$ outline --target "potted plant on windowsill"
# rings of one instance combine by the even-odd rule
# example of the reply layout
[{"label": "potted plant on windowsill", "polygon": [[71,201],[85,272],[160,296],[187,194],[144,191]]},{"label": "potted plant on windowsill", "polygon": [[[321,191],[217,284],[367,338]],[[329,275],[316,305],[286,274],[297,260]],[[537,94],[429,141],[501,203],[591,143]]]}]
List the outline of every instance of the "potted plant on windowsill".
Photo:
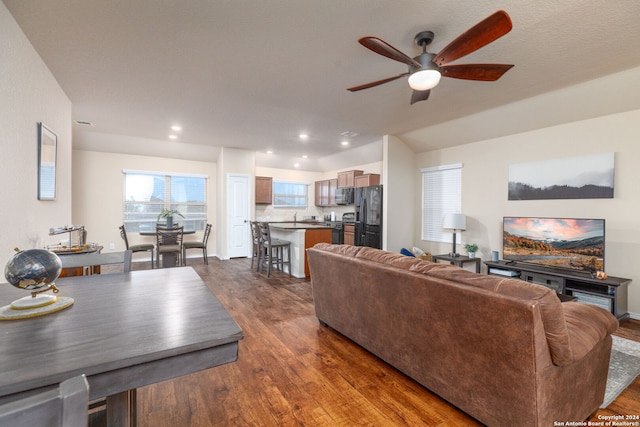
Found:
[{"label": "potted plant on windowsill", "polygon": [[173,216],[176,215],[180,216],[180,217],[184,218],[184,217],[179,211],[175,210],[166,209],[162,209],[157,218],[158,221],[162,220],[160,219],[165,219],[167,228],[172,228],[173,226]]},{"label": "potted plant on windowsill", "polygon": [[465,244],[465,249],[467,250],[469,258],[475,258],[475,253],[476,253],[478,249],[478,245],[474,243],[467,243],[469,244]]}]

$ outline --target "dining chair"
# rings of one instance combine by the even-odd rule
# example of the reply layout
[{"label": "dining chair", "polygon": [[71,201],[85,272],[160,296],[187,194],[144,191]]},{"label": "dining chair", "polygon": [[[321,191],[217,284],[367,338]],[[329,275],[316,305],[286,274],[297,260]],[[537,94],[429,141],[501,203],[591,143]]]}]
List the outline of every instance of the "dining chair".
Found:
[{"label": "dining chair", "polygon": [[201,249],[203,253],[204,264],[208,264],[207,245],[212,226],[211,224],[206,224],[206,225],[202,241],[184,241],[182,245],[182,254],[183,264],[186,265],[186,251],[189,249]]},{"label": "dining chair", "polygon": [[[83,268],[83,275],[102,274],[101,267],[105,266],[114,267],[112,272],[130,272],[131,268],[132,250],[126,250],[126,251],[103,253],[96,252],[92,253],[73,254],[59,255],[63,269],[78,268]],[[122,264],[121,268],[116,269],[118,264]]]},{"label": "dining chair", "polygon": [[151,243],[129,245],[128,239],[126,231],[125,224],[119,227],[121,237],[124,241],[127,250],[131,250],[132,253],[141,252],[145,252],[149,251],[151,254],[151,265],[154,269],[154,252],[155,246]]},{"label": "dining chair", "polygon": [[165,264],[164,259],[165,255],[176,256],[176,265],[182,265],[182,248],[184,232],[184,226],[180,226],[171,228],[167,228],[157,224],[156,229],[156,261],[158,268],[159,265],[161,254],[163,259],[163,264]]},{"label": "dining chair", "polygon": [[11,402],[0,405],[0,425],[5,426],[48,427],[86,427],[88,422],[89,387],[85,375],[80,375],[64,381],[59,384],[57,388]]},{"label": "dining chair", "polygon": [[289,275],[291,275],[291,255],[290,251],[291,243],[290,241],[274,238],[272,239],[269,224],[266,222],[259,222],[258,226],[260,234],[261,243],[260,250],[264,250],[264,253],[260,255],[258,269],[260,272],[265,265],[267,269],[267,277],[270,276],[272,265],[284,272],[284,266],[287,265]]}]

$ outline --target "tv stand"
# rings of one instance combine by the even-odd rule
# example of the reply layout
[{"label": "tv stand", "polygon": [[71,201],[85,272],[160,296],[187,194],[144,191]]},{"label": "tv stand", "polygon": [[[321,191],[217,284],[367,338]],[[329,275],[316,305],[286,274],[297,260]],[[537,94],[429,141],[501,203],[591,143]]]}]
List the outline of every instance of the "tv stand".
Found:
[{"label": "tv stand", "polygon": [[485,261],[488,274],[515,278],[542,285],[553,289],[560,294],[574,296],[581,302],[592,304],[607,309],[621,322],[628,320],[630,316],[627,310],[627,297],[628,285],[631,279],[613,277],[609,276],[603,280],[592,277],[589,273],[556,268],[547,266],[509,261]]}]

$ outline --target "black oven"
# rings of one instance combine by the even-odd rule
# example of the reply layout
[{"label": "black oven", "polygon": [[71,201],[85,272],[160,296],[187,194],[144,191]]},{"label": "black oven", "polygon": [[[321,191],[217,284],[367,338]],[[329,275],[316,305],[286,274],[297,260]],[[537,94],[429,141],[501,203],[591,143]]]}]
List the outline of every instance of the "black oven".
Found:
[{"label": "black oven", "polygon": [[344,231],[342,225],[337,225],[332,228],[332,244],[344,244]]}]

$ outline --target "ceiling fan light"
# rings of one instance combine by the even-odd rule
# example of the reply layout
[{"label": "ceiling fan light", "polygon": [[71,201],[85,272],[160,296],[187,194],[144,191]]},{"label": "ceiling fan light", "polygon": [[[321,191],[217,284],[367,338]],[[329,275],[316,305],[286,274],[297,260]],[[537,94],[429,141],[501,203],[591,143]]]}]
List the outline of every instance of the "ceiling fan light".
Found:
[{"label": "ceiling fan light", "polygon": [[428,90],[433,88],[438,85],[441,77],[441,73],[439,71],[431,69],[426,69],[415,72],[409,76],[408,81],[410,87],[415,90]]}]

